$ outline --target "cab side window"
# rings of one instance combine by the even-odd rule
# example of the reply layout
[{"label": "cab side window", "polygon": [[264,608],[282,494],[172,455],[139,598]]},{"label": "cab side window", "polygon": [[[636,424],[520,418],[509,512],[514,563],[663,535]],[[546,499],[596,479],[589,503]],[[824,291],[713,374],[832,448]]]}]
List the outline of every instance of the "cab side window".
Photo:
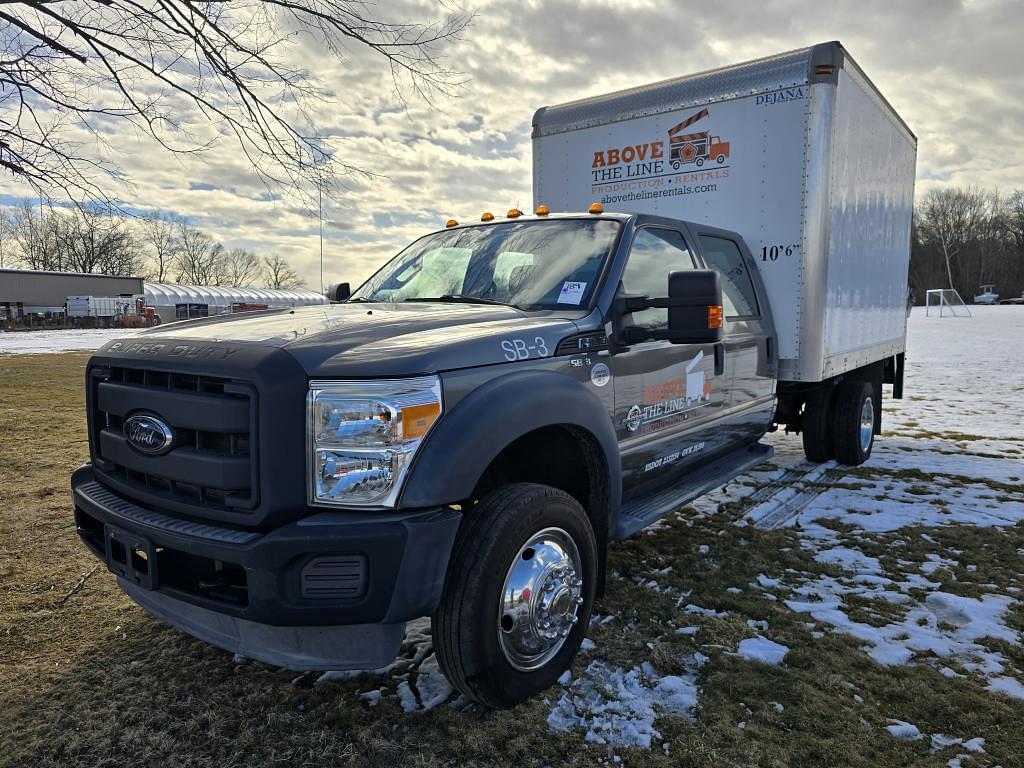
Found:
[{"label": "cab side window", "polygon": [[709,267],[719,272],[722,280],[723,298],[723,310],[726,318],[757,317],[759,313],[756,295],[748,269],[737,244],[733,240],[701,234],[700,238],[705,260]]},{"label": "cab side window", "polygon": [[[628,260],[622,276],[624,293],[652,297],[665,297],[668,291],[668,277],[670,272],[695,268],[692,256],[681,234],[673,230],[649,227],[640,229],[635,235]],[[667,309],[650,309],[632,313],[633,324],[652,329],[667,329],[668,320]]]}]

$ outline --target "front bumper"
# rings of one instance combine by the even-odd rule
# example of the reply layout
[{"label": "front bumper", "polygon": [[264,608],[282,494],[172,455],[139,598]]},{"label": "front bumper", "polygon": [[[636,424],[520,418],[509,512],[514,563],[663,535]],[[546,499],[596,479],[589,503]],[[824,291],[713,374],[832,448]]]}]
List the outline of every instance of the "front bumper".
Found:
[{"label": "front bumper", "polygon": [[99,483],[88,465],[71,475],[76,528],[85,545],[115,573],[126,592],[152,614],[193,635],[243,655],[294,668],[368,668],[386,663],[398,652],[404,621],[430,614],[439,601],[450,554],[461,516],[449,508],[401,513],[317,512],[268,532],[247,531],[186,520],[137,505]]}]

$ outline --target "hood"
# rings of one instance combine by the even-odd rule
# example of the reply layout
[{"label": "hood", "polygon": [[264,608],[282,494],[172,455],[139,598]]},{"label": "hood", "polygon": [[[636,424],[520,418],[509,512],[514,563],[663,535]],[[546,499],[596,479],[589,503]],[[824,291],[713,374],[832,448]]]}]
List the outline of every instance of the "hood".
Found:
[{"label": "hood", "polygon": [[[528,312],[505,306],[439,303],[348,303],[241,314],[176,323],[141,333],[132,339],[147,344],[166,344],[229,347],[256,345],[282,348],[294,357],[311,377],[370,377],[405,376],[550,356],[561,340],[578,332],[574,320],[587,314],[582,311],[554,312]],[[109,352],[114,344],[125,345],[123,340],[103,347]]]}]

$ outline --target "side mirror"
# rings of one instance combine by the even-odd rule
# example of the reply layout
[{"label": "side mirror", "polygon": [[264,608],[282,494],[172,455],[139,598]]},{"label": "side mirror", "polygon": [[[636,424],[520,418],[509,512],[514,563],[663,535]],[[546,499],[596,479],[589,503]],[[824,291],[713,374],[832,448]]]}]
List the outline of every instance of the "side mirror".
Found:
[{"label": "side mirror", "polygon": [[720,274],[714,270],[688,270],[670,273],[668,281],[669,304],[668,309],[668,330],[675,337],[668,339],[674,343],[717,343],[722,340],[724,323]]},{"label": "side mirror", "polygon": [[668,328],[664,330],[649,329],[637,326],[629,326],[622,329],[622,341],[627,345],[649,340],[664,340],[680,344],[713,344],[721,341],[723,333],[722,289],[719,273],[714,270],[686,270],[669,273],[667,298],[649,298],[645,296],[628,296],[620,298],[617,303],[617,310],[620,315],[652,308],[668,308]]},{"label": "side mirror", "polygon": [[345,302],[351,295],[351,290],[349,282],[345,282],[331,285],[325,293],[325,296],[332,302]]}]

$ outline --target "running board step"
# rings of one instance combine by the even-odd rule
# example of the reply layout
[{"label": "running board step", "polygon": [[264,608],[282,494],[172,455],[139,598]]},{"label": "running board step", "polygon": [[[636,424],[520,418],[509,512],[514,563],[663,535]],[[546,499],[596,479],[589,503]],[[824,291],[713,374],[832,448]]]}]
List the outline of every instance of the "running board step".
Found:
[{"label": "running board step", "polygon": [[628,501],[623,504],[619,521],[613,533],[613,539],[625,539],[698,497],[724,484],[737,476],[772,457],[775,451],[769,446],[758,443],[728,454],[687,474],[676,484],[657,492]]}]

